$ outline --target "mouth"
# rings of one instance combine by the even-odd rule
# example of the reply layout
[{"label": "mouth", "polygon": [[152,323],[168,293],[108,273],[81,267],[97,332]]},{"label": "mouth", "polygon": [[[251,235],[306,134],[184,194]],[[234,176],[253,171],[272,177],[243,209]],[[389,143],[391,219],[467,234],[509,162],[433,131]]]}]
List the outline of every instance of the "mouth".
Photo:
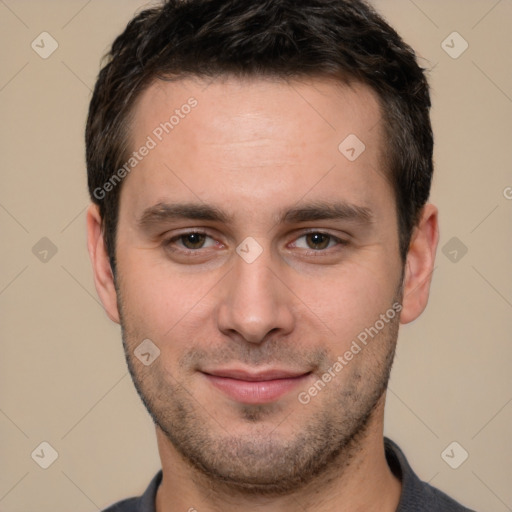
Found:
[{"label": "mouth", "polygon": [[262,372],[252,372],[240,369],[221,369],[219,370],[203,371],[201,372],[212,386],[219,390],[230,398],[238,402],[248,404],[260,404],[271,403],[276,401],[297,387],[304,384],[310,377],[311,371],[305,372],[275,369],[269,370]]}]

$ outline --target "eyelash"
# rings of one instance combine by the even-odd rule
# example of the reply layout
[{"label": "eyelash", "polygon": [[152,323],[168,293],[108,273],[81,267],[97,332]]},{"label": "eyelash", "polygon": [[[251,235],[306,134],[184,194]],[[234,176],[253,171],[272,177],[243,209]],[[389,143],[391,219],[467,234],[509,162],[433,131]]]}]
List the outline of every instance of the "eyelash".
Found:
[{"label": "eyelash", "polygon": [[[185,255],[200,255],[202,249],[206,249],[203,247],[196,249],[181,248],[177,249],[172,247],[174,243],[189,235],[193,234],[202,235],[212,239],[214,238],[204,231],[193,230],[185,232],[163,241],[162,245],[166,248],[173,252],[179,252]],[[312,230],[303,233],[293,241],[296,243],[296,241],[308,235],[315,234],[321,235],[329,237],[329,244],[333,241],[336,242],[336,247],[344,246],[348,245],[348,241],[335,236],[327,232],[316,230]],[[310,249],[308,250],[302,249],[306,255],[320,256],[332,253],[332,246],[331,248],[319,249]]]}]

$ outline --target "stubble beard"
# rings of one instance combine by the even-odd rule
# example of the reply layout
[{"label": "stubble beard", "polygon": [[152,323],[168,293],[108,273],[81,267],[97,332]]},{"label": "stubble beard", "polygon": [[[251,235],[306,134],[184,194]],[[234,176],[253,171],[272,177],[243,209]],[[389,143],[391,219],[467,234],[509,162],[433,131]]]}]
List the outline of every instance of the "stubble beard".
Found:
[{"label": "stubble beard", "polygon": [[[307,415],[309,406],[298,403],[290,412],[278,411],[276,404],[257,406],[239,404],[240,417],[253,427],[250,435],[233,433],[229,425],[222,425],[194,398],[193,394],[157,363],[144,368],[132,353],[139,339],[135,326],[128,325],[124,316],[122,302],[118,289],[118,305],[126,360],[137,392],[154,422],[182,458],[213,486],[238,495],[282,496],[288,495],[318,480],[329,472],[339,475],[346,471],[362,448],[378,409],[383,410],[384,400],[394,357],[399,323],[399,313],[357,357],[366,357],[367,363],[351,373],[351,379],[335,392],[336,382],[331,382],[310,404],[318,408],[299,429],[293,428],[293,436],[279,437],[279,425],[288,421],[287,417],[302,407]],[[365,354],[376,343],[385,347],[383,357],[375,364],[375,353]],[[275,412],[279,419],[273,420],[274,430],[264,420]]]}]

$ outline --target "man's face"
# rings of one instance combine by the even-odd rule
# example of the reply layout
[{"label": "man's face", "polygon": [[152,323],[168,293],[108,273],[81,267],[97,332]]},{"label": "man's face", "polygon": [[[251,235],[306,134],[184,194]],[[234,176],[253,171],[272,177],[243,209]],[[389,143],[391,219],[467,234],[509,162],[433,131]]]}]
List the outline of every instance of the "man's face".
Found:
[{"label": "man's face", "polygon": [[[138,101],[131,129],[131,149],[136,150],[152,139],[156,144],[124,180],[121,196],[117,240],[118,303],[127,358],[137,388],[156,423],[176,451],[206,474],[246,489],[289,490],[311,478],[351,445],[354,438],[370,428],[375,414],[382,415],[383,399],[396,341],[399,317],[376,324],[401,297],[402,265],[398,250],[397,218],[394,195],[385,175],[383,152],[386,145],[376,96],[364,85],[345,86],[324,80],[288,83],[258,79],[243,82],[232,79],[209,83],[197,81],[158,82],[145,91]],[[160,350],[161,354],[146,367],[133,352],[147,338]],[[360,334],[371,327],[373,335],[349,361],[344,355]],[[310,393],[309,389],[330,369],[331,380]],[[157,129],[180,110],[169,133]],[[339,356],[344,359],[343,368],[332,369]],[[329,217],[324,210],[338,213]]]}]

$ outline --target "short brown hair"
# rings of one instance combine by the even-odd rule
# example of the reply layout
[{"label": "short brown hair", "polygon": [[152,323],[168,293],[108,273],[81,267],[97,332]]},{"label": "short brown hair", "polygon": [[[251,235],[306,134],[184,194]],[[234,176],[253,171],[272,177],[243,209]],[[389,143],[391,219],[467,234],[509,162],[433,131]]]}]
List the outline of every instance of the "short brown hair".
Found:
[{"label": "short brown hair", "polygon": [[93,202],[99,206],[106,247],[115,276],[115,243],[121,183],[100,198],[97,193],[123,164],[129,151],[129,120],[136,100],[144,89],[155,80],[191,76],[210,78],[223,75],[246,77],[271,76],[288,79],[329,75],[343,81],[354,80],[368,85],[376,92],[380,101],[387,141],[386,172],[395,193],[401,256],[405,262],[412,231],[429,196],[433,169],[433,138],[429,114],[430,104],[429,88],[424,71],[418,64],[414,52],[384,20],[363,0],[167,0],[160,6],[145,10],[138,14],[115,40],[97,80],[90,104],[86,130],[86,153],[89,193]]}]

